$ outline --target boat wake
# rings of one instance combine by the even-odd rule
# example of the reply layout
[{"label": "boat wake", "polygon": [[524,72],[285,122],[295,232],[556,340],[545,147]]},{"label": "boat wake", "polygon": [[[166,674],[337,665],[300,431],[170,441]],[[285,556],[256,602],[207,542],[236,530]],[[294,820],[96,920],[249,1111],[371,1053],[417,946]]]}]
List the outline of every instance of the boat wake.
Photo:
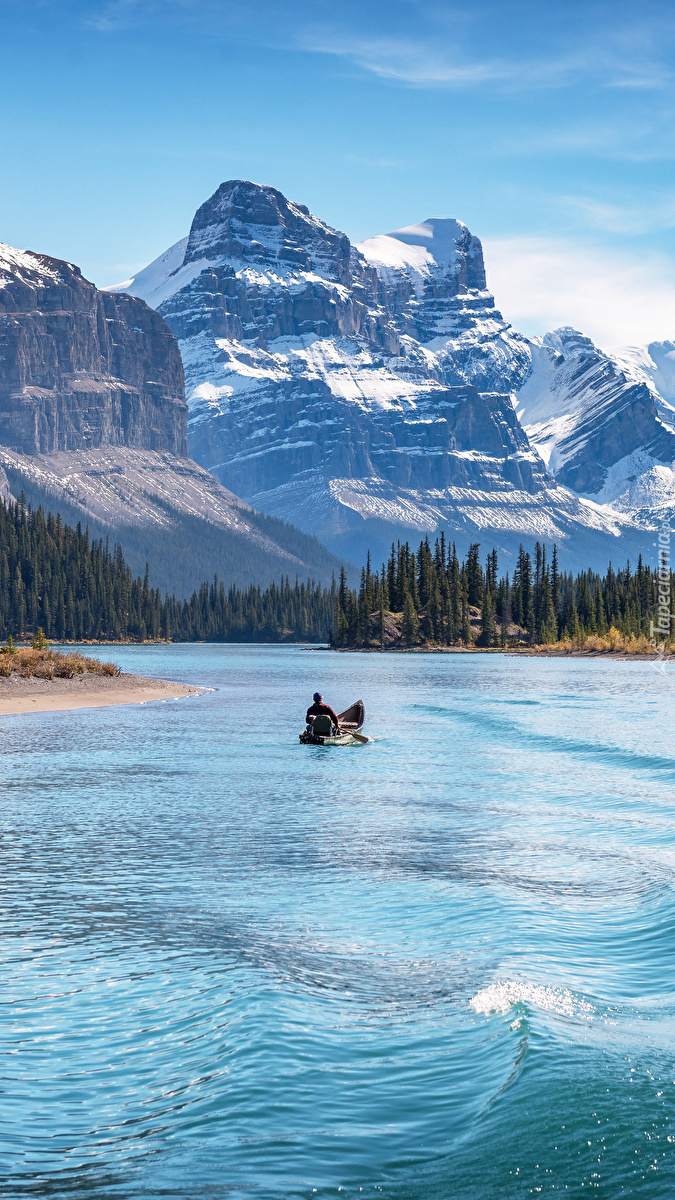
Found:
[{"label": "boat wake", "polygon": [[515,1006],[520,1005],[542,1008],[562,1016],[591,1020],[597,1014],[593,1005],[567,988],[562,988],[532,983],[522,980],[504,980],[498,981],[479,991],[470,1001],[470,1007],[478,1014],[490,1015],[496,1013],[506,1013]]}]

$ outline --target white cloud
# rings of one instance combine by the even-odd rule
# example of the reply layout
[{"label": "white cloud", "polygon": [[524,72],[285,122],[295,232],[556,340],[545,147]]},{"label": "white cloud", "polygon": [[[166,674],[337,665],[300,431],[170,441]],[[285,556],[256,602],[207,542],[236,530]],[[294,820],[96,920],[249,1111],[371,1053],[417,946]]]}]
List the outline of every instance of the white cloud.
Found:
[{"label": "white cloud", "polygon": [[566,87],[587,76],[606,86],[651,89],[666,87],[671,77],[670,71],[660,64],[652,52],[628,53],[625,48],[599,43],[582,42],[565,53],[521,60],[514,56],[482,58],[472,56],[441,32],[427,38],[343,34],[335,30],[316,29],[301,36],[300,43],[306,51],[343,57],[382,78],[419,87],[440,88],[467,87],[495,83],[519,90]]},{"label": "white cloud", "polygon": [[658,231],[672,229],[675,225],[675,196],[654,197],[647,193],[641,197],[640,203],[631,205],[600,201],[589,197],[568,195],[559,197],[557,201],[562,208],[576,215],[580,215],[586,224],[605,231],[633,236]]},{"label": "white cloud", "polygon": [[489,62],[463,63],[451,60],[444,54],[422,42],[393,37],[378,37],[342,36],[331,32],[314,34],[303,39],[303,48],[311,52],[333,55],[349,59],[359,66],[383,78],[420,85],[443,86],[474,84],[501,77],[504,68]]},{"label": "white cloud", "polygon": [[483,239],[489,286],[503,315],[518,329],[529,334],[540,334],[562,325],[572,325],[590,336],[598,345],[606,347],[675,338],[675,261],[664,256],[640,256],[614,252],[561,239],[537,237],[513,237],[497,239]]},{"label": "white cloud", "polygon": [[148,5],[141,0],[111,0],[96,11],[88,16],[85,21],[85,25],[99,33],[108,33],[120,31],[136,24],[147,15]]}]

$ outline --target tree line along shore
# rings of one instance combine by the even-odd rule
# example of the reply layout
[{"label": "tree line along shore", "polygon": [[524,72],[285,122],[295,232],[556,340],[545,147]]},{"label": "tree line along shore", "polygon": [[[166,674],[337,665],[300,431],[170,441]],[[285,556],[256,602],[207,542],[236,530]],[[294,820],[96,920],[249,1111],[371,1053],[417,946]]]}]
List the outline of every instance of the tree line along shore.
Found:
[{"label": "tree line along shore", "polygon": [[[499,574],[497,553],[493,549],[482,564],[479,544],[471,545],[463,561],[442,533],[432,545],[427,537],[413,553],[408,543],[393,545],[388,561],[373,571],[369,556],[357,591],[348,587],[345,570],[330,588],[285,577],[265,588],[228,586],[216,577],[203,583],[187,600],[165,595],[150,584],[149,572],[134,578],[119,546],[90,538],[88,531],[66,525],[59,516],[19,501],[0,502],[0,640],[35,638],[40,628],[47,639],[63,642],[236,641],[329,643],[336,649],[418,649],[423,648],[530,649],[538,647],[568,651],[646,653],[653,651],[652,624],[658,624],[659,603],[663,604],[663,572],[638,562],[615,571],[610,564],[604,576],[590,570],[574,575],[559,570],[557,549],[537,544],[534,557],[521,548],[513,575]],[[675,578],[670,571],[670,612],[675,611]]]},{"label": "tree line along shore", "polygon": [[549,554],[545,544],[536,543],[534,558],[521,546],[513,576],[499,575],[497,552],[491,550],[482,566],[479,543],[471,545],[463,562],[459,560],[454,543],[448,547],[443,533],[432,545],[427,537],[420,544],[416,555],[407,544],[392,546],[388,561],[374,572],[369,561],[362,572],[359,592],[348,588],[343,570],[339,583],[336,618],[331,641],[336,648],[355,649],[382,648],[548,649],[558,652],[604,652],[642,654],[654,652],[655,640],[671,649],[670,637],[654,633],[664,601],[663,574],[667,575],[668,612],[675,612],[675,574],[644,566],[640,556],[634,572],[629,564],[616,572],[610,563],[604,576],[590,570],[575,575],[559,570],[557,546]]},{"label": "tree line along shore", "polygon": [[325,642],[334,621],[336,588],[328,589],[311,581],[291,583],[287,576],[265,588],[228,586],[216,577],[204,583],[186,600],[162,593],[151,585],[147,566],[144,577],[134,577],[119,546],[110,546],[107,541],[90,539],[88,530],[64,524],[60,515],[46,514],[41,507],[35,509],[21,501],[0,503],[0,641],[12,636],[16,641],[32,637],[40,627],[47,639],[62,642],[227,641],[302,641]]}]

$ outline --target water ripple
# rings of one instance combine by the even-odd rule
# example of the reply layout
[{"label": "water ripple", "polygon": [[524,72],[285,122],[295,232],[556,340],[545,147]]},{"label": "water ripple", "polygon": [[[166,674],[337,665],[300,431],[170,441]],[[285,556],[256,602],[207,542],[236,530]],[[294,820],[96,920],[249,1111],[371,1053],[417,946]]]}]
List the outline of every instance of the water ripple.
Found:
[{"label": "water ripple", "polygon": [[[8,718],[0,795],[0,1189],[4,1197],[204,1198],[411,1200],[517,1200],[535,1193],[634,1195],[656,1200],[675,1192],[673,1105],[675,907],[673,682],[637,664],[474,656],[324,655],[290,647],[124,647],[117,657],[127,669],[207,684],[214,689],[192,704]],[[309,752],[297,742],[298,715],[318,685],[341,707],[363,693],[375,738],[365,752]]]}]

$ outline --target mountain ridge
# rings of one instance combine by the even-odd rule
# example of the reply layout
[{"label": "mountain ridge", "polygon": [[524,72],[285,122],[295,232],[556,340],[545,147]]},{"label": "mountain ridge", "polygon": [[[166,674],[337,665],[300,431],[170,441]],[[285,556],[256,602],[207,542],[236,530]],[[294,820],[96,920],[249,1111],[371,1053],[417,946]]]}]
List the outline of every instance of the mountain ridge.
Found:
[{"label": "mountain ridge", "polygon": [[[536,446],[558,480],[599,504],[609,504],[644,529],[675,514],[675,409],[657,388],[657,380],[667,394],[675,398],[667,369],[675,357],[675,343],[654,343],[642,350],[604,351],[577,331],[566,326],[540,339],[533,339],[533,369],[517,396],[518,411],[532,444]],[[651,358],[650,349],[663,365]]]},{"label": "mountain ridge", "polygon": [[605,541],[604,558],[627,533],[622,518],[605,506],[581,499],[552,479],[518,420],[512,397],[531,372],[531,344],[504,321],[487,289],[480,241],[459,221],[432,219],[352,246],[349,239],[270,187],[229,180],[197,211],[189,235],[124,286],[159,302],[159,310],[178,337],[186,376],[191,453],[218,479],[254,506],[317,534],[327,546],[352,558],[364,558],[367,547],[379,556],[391,541],[444,527],[461,545],[490,533],[508,556],[515,553],[519,540],[558,539],[571,555]]}]

